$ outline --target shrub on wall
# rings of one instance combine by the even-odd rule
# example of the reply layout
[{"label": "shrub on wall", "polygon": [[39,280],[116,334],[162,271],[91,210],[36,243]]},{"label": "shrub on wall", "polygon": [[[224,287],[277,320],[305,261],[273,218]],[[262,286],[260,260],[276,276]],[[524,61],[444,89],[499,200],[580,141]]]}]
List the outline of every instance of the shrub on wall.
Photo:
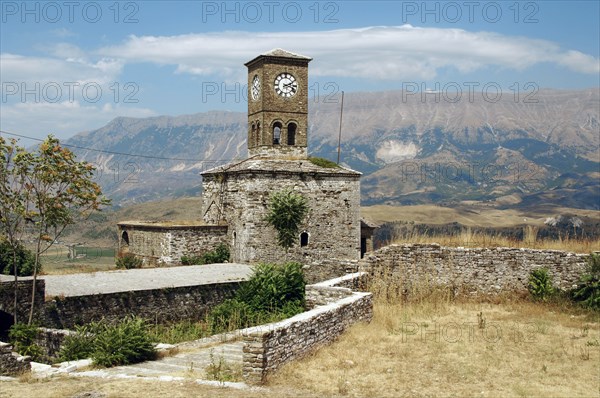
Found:
[{"label": "shrub on wall", "polygon": [[586,273],[581,277],[577,287],[571,291],[571,296],[573,300],[581,303],[584,307],[600,309],[600,254],[592,253],[589,257],[587,262]]},{"label": "shrub on wall", "polygon": [[180,260],[183,265],[197,265],[208,264],[223,263],[229,261],[230,255],[230,251],[228,246],[222,243],[221,243],[212,251],[210,251],[199,256],[182,256]]},{"label": "shrub on wall", "polygon": [[545,301],[555,292],[552,282],[552,278],[549,273],[547,268],[538,268],[531,271],[529,278],[528,288],[530,293],[534,299],[538,300]]},{"label": "shrub on wall", "polygon": [[212,310],[208,317],[210,328],[214,333],[246,327],[267,322],[272,322],[290,317],[304,311],[305,303],[305,282],[301,264],[297,263],[288,263],[283,265],[261,264],[256,267],[252,276],[236,293],[233,299],[227,300]]},{"label": "shrub on wall", "polygon": [[156,352],[145,322],[142,318],[132,317],[115,324],[110,324],[106,321],[90,323],[86,326],[77,328],[75,334],[66,337],[59,355],[60,359],[65,361],[91,357],[96,365],[106,367],[131,364],[155,358]]},{"label": "shrub on wall", "polygon": [[25,356],[30,356],[34,361],[40,359],[42,355],[42,349],[35,342],[38,331],[38,327],[34,325],[28,325],[24,323],[18,323],[13,325],[12,325],[9,331],[9,339],[18,353]]},{"label": "shrub on wall", "polygon": [[128,253],[116,259],[116,269],[128,269],[141,268],[143,264],[142,260],[137,257],[133,253]]},{"label": "shrub on wall", "polygon": [[284,190],[273,194],[270,200],[266,221],[276,229],[278,234],[277,239],[279,245],[286,249],[291,248],[297,240],[299,232],[300,225],[308,213],[309,209],[307,199],[300,195],[288,190]]},{"label": "shrub on wall", "polygon": [[310,162],[318,166],[325,168],[339,168],[340,166],[335,162],[331,161],[331,160],[319,157],[312,157],[312,156],[308,158]]}]

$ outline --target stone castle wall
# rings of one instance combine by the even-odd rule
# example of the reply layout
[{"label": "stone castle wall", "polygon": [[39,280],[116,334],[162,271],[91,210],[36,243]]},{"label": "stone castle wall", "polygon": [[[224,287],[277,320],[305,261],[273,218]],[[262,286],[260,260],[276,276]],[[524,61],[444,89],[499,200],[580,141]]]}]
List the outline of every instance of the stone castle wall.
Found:
[{"label": "stone castle wall", "polygon": [[[281,170],[269,172],[218,174],[204,174],[203,187],[204,209],[208,209],[204,215],[206,223],[226,222],[229,226],[228,236],[231,243],[233,262],[269,262],[280,263],[288,261],[297,261],[304,264],[331,258],[360,259],[360,198],[359,175],[340,175],[320,173],[287,173]],[[289,189],[308,198],[309,212],[299,231],[308,233],[308,244],[301,248],[299,236],[296,245],[287,251],[278,246],[276,230],[266,222],[270,194]]]},{"label": "stone castle wall", "polygon": [[[119,253],[130,252],[143,259],[144,263],[149,265],[164,264],[168,265],[179,264],[183,255],[200,255],[212,250],[221,243],[230,244],[227,240],[227,226],[217,225],[183,226],[171,226],[148,223],[144,224],[140,223],[130,224],[119,223]],[[125,242],[123,236],[124,231],[128,234],[129,245]]]},{"label": "stone castle wall", "polygon": [[157,323],[165,323],[186,320],[201,320],[215,306],[232,297],[240,285],[240,282],[226,282],[222,283],[167,288],[148,290],[141,290],[80,296],[55,297],[45,303],[43,318],[40,325],[51,328],[66,329],[71,329],[78,325],[100,320],[104,318],[108,320],[118,320],[130,315],[138,316]]},{"label": "stone castle wall", "polygon": [[[17,293],[18,297],[17,304],[17,322],[27,322],[29,316],[33,282],[31,278],[26,278],[20,277],[17,283]],[[12,317],[14,314],[15,285],[12,276],[3,276],[0,282],[0,310],[8,314]],[[36,288],[34,312],[34,318],[38,317],[44,305],[45,295],[45,281],[39,278],[36,282]]]},{"label": "stone castle wall", "polygon": [[[372,293],[354,292],[347,288],[334,286],[338,281],[328,284],[310,285],[306,287],[307,302],[317,306],[308,311],[283,321],[271,324],[258,326],[241,331],[243,336],[243,376],[245,381],[252,384],[263,384],[269,375],[288,362],[304,357],[316,349],[332,342],[336,339],[349,327],[357,322],[369,322],[373,317]],[[359,278],[361,274],[354,274],[350,278]],[[340,283],[345,282],[348,278],[340,279]]]},{"label": "stone castle wall", "polygon": [[360,268],[368,271],[376,277],[383,274],[390,279],[390,283],[423,283],[440,284],[450,286],[462,292],[491,294],[509,291],[526,292],[530,272],[536,268],[547,267],[555,285],[566,290],[575,285],[585,269],[587,255],[554,250],[544,250],[509,248],[463,248],[445,247],[435,244],[395,244],[380,249],[365,256]]}]

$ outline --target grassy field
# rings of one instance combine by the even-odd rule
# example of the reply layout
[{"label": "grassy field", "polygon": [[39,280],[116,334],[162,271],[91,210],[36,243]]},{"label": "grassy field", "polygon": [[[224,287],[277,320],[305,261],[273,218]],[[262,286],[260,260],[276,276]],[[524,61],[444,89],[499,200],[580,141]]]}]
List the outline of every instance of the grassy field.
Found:
[{"label": "grassy field", "polygon": [[82,246],[77,248],[76,254],[82,257],[68,260],[68,250],[63,246],[56,245],[52,247],[43,255],[41,259],[43,267],[42,273],[50,275],[88,272],[105,271],[115,269],[115,249],[108,247],[88,247]]},{"label": "grassy field", "polygon": [[480,233],[472,232],[470,228],[464,229],[461,233],[453,235],[428,235],[415,233],[402,238],[395,238],[392,243],[400,244],[405,243],[437,243],[444,246],[457,247],[510,247],[539,249],[550,250],[560,250],[584,254],[600,250],[600,239],[539,239],[536,235],[536,227],[530,227],[525,229],[524,239],[520,240],[516,240],[503,236],[486,233]]},{"label": "grassy field", "polygon": [[541,208],[533,210],[499,209],[479,203],[461,204],[451,208],[431,205],[398,206],[378,205],[361,207],[361,216],[378,223],[398,221],[431,224],[444,224],[456,222],[466,226],[471,226],[499,228],[525,224],[533,226],[542,226],[546,218],[555,216],[559,214],[576,214],[580,216],[587,216],[596,219],[600,218],[600,211],[554,207],[549,209]]},{"label": "grassy field", "polygon": [[271,378],[262,390],[238,390],[197,385],[192,379],[173,382],[158,381],[55,377],[49,380],[39,380],[24,376],[20,381],[0,382],[0,397],[54,397],[91,396],[94,392],[106,397],[261,397],[421,397],[435,396],[458,397],[597,397],[600,392],[600,320],[598,314],[573,307],[566,303],[535,303],[511,296],[482,300],[454,301],[448,291],[428,289],[415,296],[408,302],[376,292],[373,321],[368,324],[356,324],[335,342],[298,361],[288,364]]}]

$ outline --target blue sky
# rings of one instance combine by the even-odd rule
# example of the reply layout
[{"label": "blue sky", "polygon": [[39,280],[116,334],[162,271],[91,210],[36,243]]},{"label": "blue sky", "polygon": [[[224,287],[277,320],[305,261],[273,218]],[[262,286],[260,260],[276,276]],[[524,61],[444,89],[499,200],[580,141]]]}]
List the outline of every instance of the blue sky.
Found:
[{"label": "blue sky", "polygon": [[59,1],[43,2],[1,1],[0,32],[1,130],[42,138],[51,131],[60,138],[101,127],[117,116],[179,115],[214,110],[246,111],[245,94],[246,70],[243,63],[262,53],[277,47],[313,57],[310,67],[310,94],[337,95],[342,89],[346,92],[410,89],[460,89],[480,96],[484,87],[492,86],[504,95],[526,94],[537,88],[577,89],[600,86],[599,1],[456,1],[452,2],[394,1],[265,1],[239,2],[207,1]]}]

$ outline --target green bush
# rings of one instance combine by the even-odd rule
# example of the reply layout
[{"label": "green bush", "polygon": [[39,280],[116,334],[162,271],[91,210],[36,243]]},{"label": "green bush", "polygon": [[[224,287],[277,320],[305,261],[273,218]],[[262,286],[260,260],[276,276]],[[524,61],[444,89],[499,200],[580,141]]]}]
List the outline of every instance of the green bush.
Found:
[{"label": "green bush", "polygon": [[18,353],[25,356],[30,356],[35,361],[40,359],[43,353],[41,348],[35,342],[38,332],[38,327],[34,325],[29,325],[22,323],[18,323],[11,326],[9,330],[9,339]]},{"label": "green bush", "polygon": [[337,163],[327,159],[319,157],[312,157],[312,156],[308,158],[310,162],[318,166],[325,168],[338,168],[340,167]]},{"label": "green bush", "polygon": [[183,265],[199,265],[206,264],[223,263],[229,261],[230,255],[230,251],[227,245],[221,243],[212,251],[210,251],[199,256],[182,256],[180,260]]},{"label": "green bush", "polygon": [[180,258],[180,260],[182,265],[199,265],[201,261],[201,257],[199,256],[189,256],[185,255]]},{"label": "green bush", "polygon": [[137,257],[131,253],[127,253],[116,260],[116,269],[130,269],[141,268],[143,264],[142,260]]},{"label": "green bush", "polygon": [[91,357],[96,365],[106,367],[131,364],[156,358],[156,352],[145,321],[140,318],[132,317],[115,324],[111,324],[105,321],[92,323],[86,326],[77,328],[76,334],[66,337],[63,347],[59,354],[60,359],[64,361]]},{"label": "green bush", "polygon": [[229,247],[222,243],[217,246],[215,250],[208,252],[201,256],[202,264],[223,263],[229,261],[230,256],[230,252]]},{"label": "green bush", "polygon": [[283,265],[259,264],[255,269],[252,277],[239,288],[233,299],[227,300],[213,309],[208,316],[209,326],[213,333],[217,333],[246,327],[267,322],[273,322],[293,316],[304,311],[305,303],[305,282],[301,264],[295,263],[288,263]]},{"label": "green bush", "polygon": [[100,326],[99,331],[94,340],[92,358],[96,365],[106,367],[131,364],[155,358],[156,354],[153,344],[149,336],[146,325],[144,320],[139,318],[129,318],[116,325],[109,325],[104,323]]},{"label": "green bush", "polygon": [[600,254],[592,253],[589,257],[587,262],[586,273],[581,277],[577,287],[571,291],[571,296],[573,300],[581,303],[584,307],[600,309]]},{"label": "green bush", "polygon": [[552,284],[552,278],[549,273],[547,268],[538,268],[530,272],[529,279],[528,288],[530,293],[534,299],[538,300],[545,301],[556,292]]},{"label": "green bush", "polygon": [[255,311],[267,311],[280,310],[289,302],[297,302],[303,307],[305,303],[305,282],[301,264],[292,262],[283,265],[265,264],[259,264],[251,277],[237,292],[236,297],[241,301],[246,303]]},{"label": "green bush", "polygon": [[[33,275],[35,260],[34,254],[19,243],[16,249],[17,265],[17,272],[18,276],[28,276]],[[0,273],[7,275],[14,275],[13,260],[13,249],[6,240],[0,240]],[[41,271],[41,263],[38,263],[38,272]]]},{"label": "green bush", "polygon": [[291,248],[298,239],[300,225],[308,213],[309,209],[308,202],[306,198],[289,190],[285,190],[280,192],[275,193],[271,196],[266,221],[275,228],[278,234],[277,239],[279,245],[286,249]]},{"label": "green bush", "polygon": [[247,304],[236,299],[229,299],[214,308],[210,313],[208,317],[209,328],[213,334],[220,333],[225,331],[238,329],[248,327],[253,324],[255,315],[251,308]]},{"label": "green bush", "polygon": [[59,352],[58,357],[60,361],[67,361],[91,358],[94,348],[95,335],[97,332],[97,323],[91,323],[91,324],[75,327],[75,333],[67,336],[64,339]]}]

